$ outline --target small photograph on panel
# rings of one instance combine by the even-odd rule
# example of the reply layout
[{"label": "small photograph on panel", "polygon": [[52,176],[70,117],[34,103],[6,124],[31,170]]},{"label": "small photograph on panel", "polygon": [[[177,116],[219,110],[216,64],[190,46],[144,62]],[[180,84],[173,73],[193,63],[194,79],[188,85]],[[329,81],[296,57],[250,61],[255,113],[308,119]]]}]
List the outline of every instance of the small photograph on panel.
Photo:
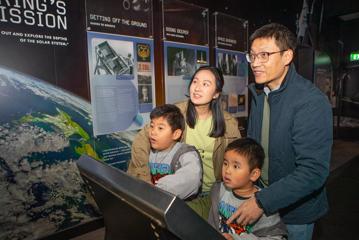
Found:
[{"label": "small photograph on panel", "polygon": [[137,54],[137,61],[140,62],[150,62],[151,60],[151,49],[149,44],[142,43],[138,43],[136,44]]},{"label": "small photograph on panel", "polygon": [[142,84],[149,84],[150,86],[151,82],[151,75],[145,75],[139,74],[138,77],[138,84],[144,85]]},{"label": "small photograph on panel", "polygon": [[217,67],[220,68],[223,74],[224,75],[235,76],[239,76],[239,70],[240,60],[238,55],[236,54],[225,53],[219,52],[217,58],[218,56],[218,63]]},{"label": "small photograph on panel", "polygon": [[134,57],[133,42],[116,40],[108,40],[94,38],[92,46],[94,46],[93,53],[94,59],[94,75],[114,75],[118,76],[125,75],[133,75],[134,61]]},{"label": "small photograph on panel", "polygon": [[150,73],[152,70],[151,66],[151,62],[138,62],[137,65],[137,72],[140,73]]},{"label": "small photograph on panel", "polygon": [[152,103],[152,86],[150,85],[144,85],[140,84],[138,85],[138,89],[139,95],[138,93],[139,99],[139,103]]},{"label": "small photograph on panel", "polygon": [[202,50],[197,50],[196,54],[197,56],[197,64],[204,65],[208,64],[207,59],[207,52]]},{"label": "small photograph on panel", "polygon": [[236,113],[238,109],[238,95],[234,93],[230,93],[232,94],[229,94],[228,101],[228,112],[231,113]]},{"label": "small photograph on panel", "polygon": [[240,111],[244,111],[245,109],[245,95],[238,95],[238,110]]},{"label": "small photograph on panel", "polygon": [[183,75],[187,77],[191,77],[193,74],[195,70],[195,51],[192,49],[181,48],[175,47],[168,47],[167,52],[167,65],[168,75],[171,76],[181,76]]}]

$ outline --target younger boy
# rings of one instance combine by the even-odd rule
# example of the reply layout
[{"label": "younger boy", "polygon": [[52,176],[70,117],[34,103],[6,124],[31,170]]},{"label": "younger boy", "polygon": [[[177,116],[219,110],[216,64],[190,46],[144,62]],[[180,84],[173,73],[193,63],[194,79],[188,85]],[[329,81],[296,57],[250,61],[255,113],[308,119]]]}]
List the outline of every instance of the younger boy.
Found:
[{"label": "younger boy", "polygon": [[150,116],[149,140],[151,145],[151,149],[149,157],[149,164],[152,183],[158,187],[171,193],[183,199],[186,199],[197,194],[201,185],[202,173],[202,165],[200,157],[195,147],[179,142],[180,139],[185,127],[185,123],[184,118],[177,106],[169,104],[156,107],[151,113]]},{"label": "younger boy", "polygon": [[226,239],[286,239],[287,234],[285,226],[281,221],[278,214],[268,216],[263,214],[255,224],[244,226],[238,226],[234,220],[233,223],[227,224],[227,220],[245,200],[254,197],[255,193],[261,190],[254,184],[260,176],[264,158],[264,152],[262,147],[256,142],[249,138],[242,138],[234,141],[227,146],[224,156],[224,161],[222,167],[222,173],[223,181],[215,183],[211,191],[211,197],[212,205],[208,220],[210,224],[218,230],[221,231]]}]

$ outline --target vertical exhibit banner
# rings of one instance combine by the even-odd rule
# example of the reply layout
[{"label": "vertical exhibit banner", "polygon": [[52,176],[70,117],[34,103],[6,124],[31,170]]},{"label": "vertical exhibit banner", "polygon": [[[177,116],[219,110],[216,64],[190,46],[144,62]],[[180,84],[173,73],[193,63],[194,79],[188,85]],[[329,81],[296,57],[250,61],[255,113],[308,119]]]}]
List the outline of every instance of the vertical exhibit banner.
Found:
[{"label": "vertical exhibit banner", "polygon": [[[225,82],[223,91],[222,102],[224,109],[236,117],[248,117],[248,64],[245,57],[245,52],[247,51],[248,27],[247,21],[224,14],[217,12],[213,14],[215,26],[215,46],[216,66],[222,70]],[[232,30],[236,28],[236,32]]]},{"label": "vertical exhibit banner", "polygon": [[[1,202],[0,217],[0,239],[38,239],[74,226],[88,222],[101,216],[80,177],[75,162],[83,153],[100,159],[94,147],[97,141],[93,138],[91,120],[91,107],[89,101],[89,89],[87,80],[85,24],[85,2],[80,0],[76,1],[62,0],[51,1],[45,0],[1,0],[0,5],[0,170],[1,174],[0,181]],[[110,144],[123,146],[123,137],[111,137],[100,144],[105,148]]]},{"label": "vertical exhibit banner", "polygon": [[165,91],[166,99],[166,103],[174,103],[185,99],[188,92],[188,85],[196,69],[203,65],[209,65],[208,30],[208,9],[177,0],[163,0],[163,13],[164,27],[163,31],[164,47]]},{"label": "vertical exhibit banner", "polygon": [[94,136],[112,133],[120,131],[127,131],[139,129],[149,120],[149,114],[155,104],[155,84],[153,62],[152,17],[152,1],[123,1],[107,0],[108,3],[99,8],[98,1],[92,0],[88,0],[86,5],[87,9],[87,23],[88,57],[92,107],[93,111],[93,122]]}]

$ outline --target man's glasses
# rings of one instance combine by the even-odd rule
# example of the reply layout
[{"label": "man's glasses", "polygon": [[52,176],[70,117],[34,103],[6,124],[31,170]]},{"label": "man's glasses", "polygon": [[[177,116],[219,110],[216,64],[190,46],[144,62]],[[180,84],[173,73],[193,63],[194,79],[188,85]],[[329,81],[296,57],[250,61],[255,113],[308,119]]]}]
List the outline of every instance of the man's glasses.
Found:
[{"label": "man's glasses", "polygon": [[269,60],[269,56],[273,54],[279,53],[289,50],[287,49],[285,50],[284,50],[273,52],[260,52],[256,54],[252,53],[246,53],[246,58],[249,63],[253,63],[257,58],[260,63],[264,63],[268,61]]}]

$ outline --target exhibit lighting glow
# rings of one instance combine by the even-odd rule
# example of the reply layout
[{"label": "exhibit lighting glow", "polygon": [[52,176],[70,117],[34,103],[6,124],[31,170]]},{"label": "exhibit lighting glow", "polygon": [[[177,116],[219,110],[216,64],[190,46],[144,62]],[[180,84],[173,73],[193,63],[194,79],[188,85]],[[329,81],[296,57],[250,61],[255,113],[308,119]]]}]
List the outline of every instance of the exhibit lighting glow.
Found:
[{"label": "exhibit lighting glow", "polygon": [[359,61],[359,52],[354,52],[350,54],[350,61]]},{"label": "exhibit lighting glow", "polygon": [[323,53],[315,57],[315,65],[327,65],[331,64],[331,60],[329,56],[327,54]]}]

